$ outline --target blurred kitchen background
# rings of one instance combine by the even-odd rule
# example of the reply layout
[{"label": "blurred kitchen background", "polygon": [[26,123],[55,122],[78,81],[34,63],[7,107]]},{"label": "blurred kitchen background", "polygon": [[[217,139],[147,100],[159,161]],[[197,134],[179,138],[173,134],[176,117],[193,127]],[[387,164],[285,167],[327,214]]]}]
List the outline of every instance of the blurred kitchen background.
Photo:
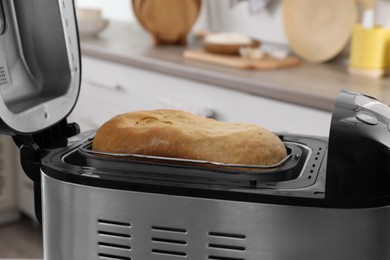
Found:
[{"label": "blurred kitchen background", "polygon": [[[389,85],[388,78],[385,74],[382,79],[348,78],[349,52],[351,48],[349,42],[339,51],[345,54],[340,62],[344,66],[343,70],[338,69],[336,74],[332,74],[333,67],[318,67],[317,63],[332,63],[333,59],[312,62],[290,48],[291,40],[287,36],[284,21],[286,13],[282,10],[284,2],[292,2],[299,4],[311,2],[319,5],[328,2],[345,2],[338,0],[334,1],[326,0],[295,1],[291,0],[248,1],[230,0],[203,0],[198,16],[188,35],[188,47],[198,46],[197,37],[201,32],[237,32],[258,39],[264,43],[289,49],[289,55],[295,56],[302,61],[302,67],[307,71],[325,71],[326,76],[336,75],[342,84],[351,84],[347,87],[353,90],[356,83],[357,90],[374,91],[374,95],[384,93],[383,88]],[[98,19],[108,22],[100,28],[88,28],[83,31],[88,37],[81,37],[83,60],[85,71],[81,95],[73,116],[82,126],[83,131],[97,127],[105,120],[97,115],[86,115],[86,103],[95,98],[100,102],[107,97],[103,94],[97,97],[97,91],[86,93],[87,89],[92,89],[94,85],[123,92],[124,84],[116,84],[114,78],[123,69],[128,52],[122,60],[114,50],[119,45],[114,42],[133,37],[131,33],[137,32],[134,37],[142,37],[134,46],[146,45],[151,48],[155,48],[149,38],[149,34],[143,29],[139,20],[134,14],[132,0],[77,0],[77,10],[88,9],[101,10]],[[18,152],[10,137],[0,136],[0,258],[42,258],[42,234],[40,225],[35,222],[32,185],[19,166]],[[267,90],[254,101],[265,106],[276,107],[303,114],[301,121],[310,121],[310,125],[290,123],[288,127],[289,131],[305,134],[327,135],[331,110],[331,104],[311,101],[303,94],[301,98],[297,98],[289,103],[288,95],[280,96]],[[374,4],[375,24],[380,24],[384,28],[390,27],[390,0],[379,0]],[[231,121],[245,121],[246,110],[228,107],[230,101],[222,101],[226,110],[216,112],[219,119]],[[284,131],[283,126],[273,121],[275,117],[271,116],[260,123],[273,130]],[[106,119],[113,114],[136,108],[121,106],[116,111],[113,107],[108,115],[107,110],[90,112],[104,115]],[[172,106],[184,101],[184,107],[188,108],[187,100],[182,99],[169,101],[165,92],[161,97]],[[359,12],[356,24],[363,18],[364,0],[356,0]],[[329,94],[324,90],[325,101],[338,90],[338,86],[332,89],[333,81],[329,81]],[[141,79],[148,79],[148,74],[138,70],[132,83],[136,83]],[[94,73],[101,77],[96,82],[93,70],[108,68],[113,77],[103,78],[110,73],[102,69],[103,73]],[[244,72],[237,76],[243,78],[242,82],[246,82],[245,77],[256,79],[255,72]],[[290,80],[285,73],[272,74],[272,78],[285,79],[284,85]],[[170,75],[169,81],[181,86],[186,84],[174,75]],[[229,92],[226,96],[233,96],[229,100],[240,97],[241,92]],[[357,82],[364,82],[375,87],[369,89],[363,89]],[[211,102],[204,101],[198,110],[208,109]],[[114,58],[110,58],[110,62],[103,61],[110,55],[115,56],[119,63],[113,63]],[[211,67],[205,63],[205,68],[219,72],[224,69]],[[160,54],[163,58],[170,53],[170,49]],[[316,17],[306,17],[307,25]],[[352,26],[347,36],[349,39],[353,30]],[[114,28],[133,28],[126,31]],[[390,98],[387,90],[383,97]],[[200,62],[194,68],[203,67]],[[133,46],[128,45],[129,53]],[[140,67],[144,69],[146,65],[143,63]],[[142,103],[142,94],[138,101]],[[243,113],[239,117],[237,110]],[[100,53],[93,57],[93,52]],[[256,91],[250,91],[254,96]],[[102,50],[108,49],[107,54]],[[275,85],[276,80],[270,82]],[[148,94],[154,92],[147,90]],[[254,97],[245,96],[246,99]],[[122,34],[128,34],[127,38]],[[385,67],[385,73],[389,68]],[[122,92],[117,95],[123,96]]]},{"label": "blurred kitchen background", "polygon": [[[250,35],[268,42],[283,44],[288,44],[284,31],[283,24],[282,0],[266,0],[267,4],[262,8],[257,8],[251,13],[249,3],[243,0],[241,4],[239,1],[221,0],[203,0],[202,10],[201,15],[193,29],[193,31],[201,29],[206,29],[214,31],[235,31]],[[102,16],[108,19],[138,24],[132,10],[131,1],[125,0],[115,0],[115,2],[103,0],[78,0],[77,3],[79,8],[99,8],[103,11]],[[390,27],[390,0],[380,0],[376,2],[375,10],[376,14],[375,18],[377,23],[385,27]],[[231,2],[239,2],[235,5]]]}]

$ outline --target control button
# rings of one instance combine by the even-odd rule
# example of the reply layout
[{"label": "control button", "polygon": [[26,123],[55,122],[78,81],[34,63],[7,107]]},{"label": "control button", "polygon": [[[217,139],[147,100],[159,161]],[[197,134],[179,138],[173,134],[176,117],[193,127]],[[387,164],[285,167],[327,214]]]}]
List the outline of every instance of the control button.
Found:
[{"label": "control button", "polygon": [[372,114],[366,111],[360,111],[355,114],[357,115],[355,115],[358,120],[366,124],[371,125],[377,125],[378,123],[378,119]]}]

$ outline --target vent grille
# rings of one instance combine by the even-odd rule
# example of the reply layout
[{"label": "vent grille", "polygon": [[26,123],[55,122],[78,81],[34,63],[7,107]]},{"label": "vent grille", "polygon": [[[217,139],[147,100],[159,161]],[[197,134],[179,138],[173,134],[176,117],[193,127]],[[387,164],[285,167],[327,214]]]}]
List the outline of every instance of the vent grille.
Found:
[{"label": "vent grille", "polygon": [[0,87],[5,86],[7,86],[9,83],[8,76],[8,72],[5,66],[1,65],[0,66]]},{"label": "vent grille", "polygon": [[131,260],[130,254],[131,250],[131,224],[126,222],[121,222],[109,220],[100,219],[97,221],[98,249],[98,260]]},{"label": "vent grille", "polygon": [[209,240],[208,246],[209,254],[207,259],[212,260],[245,260],[245,253],[246,249],[245,245],[246,235],[240,234],[229,233],[215,232],[208,232]]},{"label": "vent grille", "polygon": [[151,228],[152,233],[152,237],[151,239],[152,243],[152,247],[151,251],[153,255],[168,256],[174,258],[186,258],[188,254],[186,248],[188,243],[187,240],[187,235],[188,233],[186,229],[173,227],[153,226]]},{"label": "vent grille", "polygon": [[[132,260],[140,258],[145,259],[183,260],[189,258],[211,260],[248,260],[247,239],[246,234],[201,230],[178,226],[158,225],[150,225],[141,222],[137,228],[134,228],[135,223],[117,221],[105,219],[98,219],[97,222],[97,257],[98,260]],[[138,250],[133,246],[142,246]],[[142,232],[139,237],[136,232]]]}]

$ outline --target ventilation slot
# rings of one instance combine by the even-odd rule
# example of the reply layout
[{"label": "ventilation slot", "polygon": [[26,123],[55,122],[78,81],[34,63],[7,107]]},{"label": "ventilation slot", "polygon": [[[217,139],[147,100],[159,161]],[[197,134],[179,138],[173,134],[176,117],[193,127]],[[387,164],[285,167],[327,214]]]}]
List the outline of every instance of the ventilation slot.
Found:
[{"label": "ventilation slot", "polygon": [[121,226],[125,227],[129,227],[132,225],[129,223],[120,222],[105,220],[98,220],[98,223],[101,224],[106,225]]},{"label": "ventilation slot", "polygon": [[8,74],[5,66],[0,66],[0,87],[3,86],[7,86],[9,82],[8,81]]},{"label": "ventilation slot", "polygon": [[177,228],[167,227],[153,226],[152,229],[154,231],[172,232],[175,233],[185,233],[183,234],[187,233],[187,230],[185,229]]},{"label": "ventilation slot", "polygon": [[208,259],[211,260],[246,260],[243,258],[236,258],[228,257],[212,256],[208,256]]},{"label": "ventilation slot", "polygon": [[187,231],[186,229],[172,227],[152,226],[152,246],[151,253],[157,255],[163,255],[173,257],[178,257],[180,258],[187,257],[186,249],[187,243],[186,239]]},{"label": "ventilation slot", "polygon": [[231,233],[213,232],[208,232],[209,238],[208,248],[209,252],[208,259],[211,260],[245,260],[244,256],[246,249],[245,245],[246,235],[240,234]]},{"label": "ventilation slot", "polygon": [[186,243],[188,242],[181,240],[165,239],[163,238],[152,238],[153,243],[154,242],[161,243],[171,244],[184,245],[188,244]]},{"label": "ventilation slot", "polygon": [[152,253],[155,254],[167,255],[181,257],[186,257],[187,255],[187,253],[183,252],[174,251],[164,250],[156,249],[152,249]]},{"label": "ventilation slot", "polygon": [[220,249],[232,250],[237,251],[245,251],[245,247],[241,246],[236,246],[226,245],[210,244],[209,243],[209,248]]},{"label": "ventilation slot", "polygon": [[131,250],[131,244],[130,246],[131,236],[130,231],[131,225],[130,223],[99,219],[97,222],[98,248],[98,254],[99,260],[131,260],[130,254]]},{"label": "ventilation slot", "polygon": [[130,239],[131,237],[131,235],[127,234],[123,234],[111,232],[102,231],[98,231],[98,234],[102,236],[108,236],[120,238],[125,238]]},{"label": "ventilation slot", "polygon": [[[319,170],[320,165],[321,167],[322,160],[325,150],[322,149],[322,147],[319,147],[317,153],[316,151],[316,155],[311,158],[306,171],[308,172],[308,176],[307,177],[308,179],[312,179]],[[315,153],[315,151],[312,152]]]},{"label": "ventilation slot", "polygon": [[131,258],[129,257],[124,257],[112,255],[106,254],[100,254],[99,252],[99,260],[131,260]]},{"label": "ventilation slot", "polygon": [[237,234],[226,233],[214,232],[209,232],[209,236],[213,237],[228,238],[239,239],[243,240],[247,237],[245,235]]},{"label": "ventilation slot", "polygon": [[130,246],[124,245],[111,244],[109,243],[100,242],[97,244],[101,247],[113,248],[116,249],[114,248],[119,249],[130,250],[131,248]]}]

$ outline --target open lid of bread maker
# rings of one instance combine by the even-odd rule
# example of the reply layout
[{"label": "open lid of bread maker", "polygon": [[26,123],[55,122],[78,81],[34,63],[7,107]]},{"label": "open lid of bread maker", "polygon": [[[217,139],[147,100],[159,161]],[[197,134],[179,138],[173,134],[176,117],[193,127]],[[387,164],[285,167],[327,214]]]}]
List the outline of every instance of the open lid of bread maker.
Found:
[{"label": "open lid of bread maker", "polygon": [[0,0],[0,132],[8,135],[21,134],[32,134],[49,128],[68,116],[76,103],[80,87],[80,72],[81,66],[78,35],[73,0],[60,0],[56,1],[40,0]]}]

